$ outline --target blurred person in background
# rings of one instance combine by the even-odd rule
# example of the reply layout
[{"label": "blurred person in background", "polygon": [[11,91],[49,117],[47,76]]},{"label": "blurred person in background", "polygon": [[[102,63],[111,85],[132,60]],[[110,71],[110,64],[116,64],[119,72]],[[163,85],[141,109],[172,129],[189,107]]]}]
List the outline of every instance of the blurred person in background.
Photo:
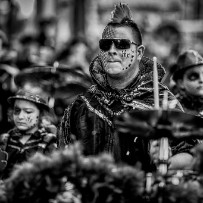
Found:
[{"label": "blurred person in background", "polygon": [[41,18],[38,23],[38,27],[37,40],[40,46],[39,49],[39,59],[38,59],[41,63],[43,65],[53,65],[54,61],[55,54],[56,38],[56,21],[57,21],[55,17],[43,17],[45,18]]},{"label": "blurred person in background", "polygon": [[37,36],[39,44],[42,46],[44,46],[55,47],[56,33],[56,25],[57,19],[54,17],[43,17],[45,18],[41,18],[38,23],[38,32]]},{"label": "blurred person in background", "polygon": [[26,34],[21,37],[20,40],[21,47],[19,51],[17,65],[21,70],[28,68],[34,65],[51,65],[53,64],[54,52],[54,48],[47,44],[41,44],[39,37],[36,35],[30,34]]},{"label": "blurred person in background", "polygon": [[17,59],[17,51],[14,50],[9,48],[9,44],[7,36],[1,29],[0,32],[0,93],[1,97],[0,102],[0,133],[2,133],[6,132],[10,129],[12,125],[9,122],[9,115],[8,117],[9,111],[9,106],[7,102],[8,97],[9,97],[15,94],[16,88],[14,81],[14,78],[19,72],[20,71],[15,64]]},{"label": "blurred person in background", "polygon": [[91,57],[91,51],[90,47],[87,42],[83,37],[74,37],[68,44],[67,43],[65,48],[64,48],[56,54],[56,58],[55,60],[63,64],[65,64],[69,67],[77,70],[78,71],[82,72],[87,75],[89,76],[90,75],[89,70],[89,65]]},{"label": "blurred person in background", "polygon": [[166,73],[163,79],[162,80],[163,83],[168,86],[170,81],[171,73],[171,68],[174,64],[176,61],[177,57],[180,53],[182,48],[183,41],[182,34],[178,25],[174,22],[167,22],[163,21],[159,26],[154,29],[151,36],[151,40],[149,40],[148,49],[146,49],[146,54],[150,56],[150,57],[155,56],[159,59],[161,64],[162,64],[166,71]]},{"label": "blurred person in background", "polygon": [[[126,162],[133,165],[140,161],[142,168],[146,171],[152,170],[153,166],[153,160],[151,154],[157,150],[149,148],[149,142],[139,137],[129,136],[119,137],[115,132],[114,120],[117,116],[134,109],[139,110],[149,110],[154,108],[153,83],[153,60],[143,56],[145,47],[142,44],[142,37],[139,29],[137,25],[133,20],[131,16],[131,12],[127,4],[120,3],[116,5],[111,17],[111,21],[106,26],[102,34],[102,38],[99,42],[100,52],[90,64],[90,74],[95,84],[89,88],[86,94],[78,97],[65,111],[58,129],[58,148],[67,147],[76,140],[80,140],[84,147],[84,154],[89,155],[98,154],[104,152],[113,154],[115,159],[119,162]],[[189,167],[192,157],[189,152],[194,143],[190,143],[182,142],[177,145],[172,142],[170,146],[174,147],[170,159],[170,167],[174,169],[183,169]],[[168,92],[168,103],[175,102],[179,104],[174,96],[167,87],[159,83],[160,99],[160,105],[162,102],[164,90]],[[149,125],[143,127],[139,124],[135,127],[140,134],[145,134],[150,132],[151,128]],[[165,72],[161,65],[157,64],[160,82]],[[181,109],[180,104],[176,109]]]},{"label": "blurred person in background", "polygon": [[18,66],[20,70],[22,70],[29,67],[34,64],[36,64],[38,60],[39,44],[37,40],[37,39],[36,35],[32,34],[23,34],[19,40],[20,44],[20,48],[18,56],[17,66]]},{"label": "blurred person in background", "polygon": [[203,58],[197,51],[193,50],[187,50],[182,53],[179,56],[177,60],[172,79],[174,80],[170,82],[175,82],[171,88],[172,90],[183,107],[185,112],[196,115],[203,116]]},{"label": "blurred person in background", "polygon": [[30,157],[37,152],[46,154],[56,149],[56,127],[45,118],[50,114],[50,109],[48,105],[48,99],[40,95],[34,94],[30,91],[29,92],[24,90],[20,89],[15,96],[9,97],[8,100],[12,107],[12,116],[14,128],[5,133],[0,135],[0,147],[4,152],[8,153],[8,157],[7,164],[5,168],[1,173],[3,179],[8,178],[15,165],[21,163],[25,161]]}]

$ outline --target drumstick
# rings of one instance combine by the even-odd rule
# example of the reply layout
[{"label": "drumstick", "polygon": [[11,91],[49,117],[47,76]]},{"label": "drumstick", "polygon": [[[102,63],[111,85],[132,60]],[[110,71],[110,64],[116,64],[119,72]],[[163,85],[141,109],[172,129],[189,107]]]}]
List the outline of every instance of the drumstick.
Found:
[{"label": "drumstick", "polygon": [[[164,146],[163,147],[162,153],[160,153],[160,160],[162,160],[167,161],[169,157],[169,152],[168,147],[169,149],[168,142],[168,137],[163,137],[162,139],[161,137],[160,146]],[[167,110],[168,108],[168,91],[164,91],[164,96],[163,100],[162,107],[163,110]]]},{"label": "drumstick", "polygon": [[153,57],[153,79],[154,95],[154,105],[155,109],[159,109],[159,93],[158,82],[158,78],[157,63],[157,58],[155,57]]},{"label": "drumstick", "polygon": [[[160,163],[159,168],[159,172],[164,175],[167,173],[167,169],[168,165],[167,167],[168,162],[167,164],[169,157],[169,146],[168,137],[162,137],[160,140],[160,146],[159,157],[159,161],[163,162],[164,163]],[[163,100],[162,107],[163,110],[167,110],[168,108],[168,92],[166,91],[164,91],[164,96]]]},{"label": "drumstick", "polygon": [[[157,61],[157,58],[155,57],[153,57],[153,78],[154,96],[154,108],[158,110],[159,110],[159,96],[158,79]],[[164,137],[160,139],[160,144],[159,157],[159,161],[162,162],[168,161],[168,138],[166,138]],[[159,163],[158,169],[161,174],[166,174],[167,172],[167,163]],[[168,104],[166,104],[167,101],[165,100],[168,100],[168,95],[165,94],[164,102],[164,108],[166,108]]]}]

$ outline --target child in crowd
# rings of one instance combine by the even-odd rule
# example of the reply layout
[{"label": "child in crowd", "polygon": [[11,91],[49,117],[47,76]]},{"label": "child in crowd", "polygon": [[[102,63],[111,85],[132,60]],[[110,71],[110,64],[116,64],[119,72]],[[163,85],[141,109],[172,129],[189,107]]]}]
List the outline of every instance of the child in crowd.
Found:
[{"label": "child in crowd", "polygon": [[15,165],[23,162],[27,160],[31,156],[37,152],[45,154],[49,153],[56,149],[56,127],[46,120],[47,116],[51,112],[48,104],[48,100],[40,96],[27,91],[20,89],[15,96],[8,98],[8,102],[12,105],[13,113],[12,111],[12,116],[15,127],[7,133],[0,136],[1,149],[8,154],[7,163],[2,171],[2,179],[8,178]]},{"label": "child in crowd", "polygon": [[173,80],[175,81],[176,95],[178,99],[183,107],[185,112],[188,113],[196,115],[203,116],[203,57],[196,51],[192,50],[188,50],[184,52],[178,57],[178,59],[176,65],[176,69],[173,74]]}]

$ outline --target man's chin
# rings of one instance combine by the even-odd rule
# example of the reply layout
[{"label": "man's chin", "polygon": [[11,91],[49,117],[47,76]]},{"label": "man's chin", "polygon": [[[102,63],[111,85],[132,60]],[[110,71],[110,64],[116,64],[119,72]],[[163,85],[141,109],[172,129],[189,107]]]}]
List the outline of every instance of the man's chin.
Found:
[{"label": "man's chin", "polygon": [[122,67],[119,66],[115,67],[109,67],[111,66],[107,67],[106,72],[109,76],[117,76],[121,74],[123,72]]}]

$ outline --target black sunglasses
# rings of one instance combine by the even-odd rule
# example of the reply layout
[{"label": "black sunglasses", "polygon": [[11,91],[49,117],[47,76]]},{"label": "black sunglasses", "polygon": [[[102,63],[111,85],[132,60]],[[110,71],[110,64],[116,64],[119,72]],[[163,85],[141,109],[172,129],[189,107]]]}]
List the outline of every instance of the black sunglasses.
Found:
[{"label": "black sunglasses", "polygon": [[133,44],[138,45],[138,44],[134,42],[127,39],[100,39],[99,44],[100,49],[104,51],[108,51],[111,47],[113,42],[115,46],[118,49],[126,49],[130,48],[130,45]]}]

